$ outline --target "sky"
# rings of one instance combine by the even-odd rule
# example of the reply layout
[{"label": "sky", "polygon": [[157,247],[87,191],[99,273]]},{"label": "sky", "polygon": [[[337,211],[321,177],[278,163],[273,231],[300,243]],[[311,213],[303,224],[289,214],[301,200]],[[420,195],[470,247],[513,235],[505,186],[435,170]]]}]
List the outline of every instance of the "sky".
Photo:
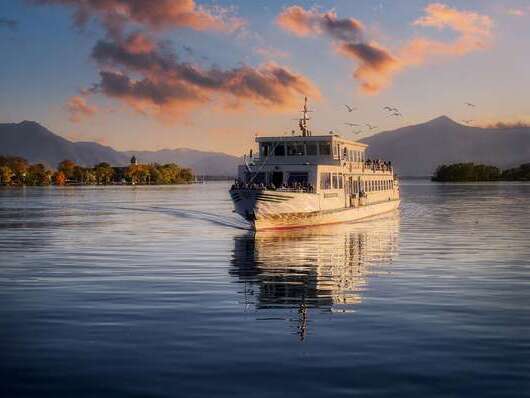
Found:
[{"label": "sky", "polygon": [[[337,132],[348,138],[359,138],[446,115],[459,122],[479,126],[530,122],[530,1],[516,0],[495,1],[351,0],[322,1],[246,0],[0,0],[0,123],[35,120],[61,136],[74,141],[95,141],[119,150],[153,150],[184,147],[240,155],[252,147],[256,135],[284,135],[295,129],[305,95],[309,98],[313,134]],[[349,113],[345,105],[355,109]]]}]

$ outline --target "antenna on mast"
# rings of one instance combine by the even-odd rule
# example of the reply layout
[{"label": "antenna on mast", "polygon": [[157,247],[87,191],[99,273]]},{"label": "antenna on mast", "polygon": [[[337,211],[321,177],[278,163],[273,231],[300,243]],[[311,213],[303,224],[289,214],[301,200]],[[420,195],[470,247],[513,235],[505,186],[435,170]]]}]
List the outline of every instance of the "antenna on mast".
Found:
[{"label": "antenna on mast", "polygon": [[311,133],[308,127],[308,121],[311,119],[306,115],[313,110],[309,110],[307,105],[308,101],[307,97],[304,97],[304,106],[302,112],[303,117],[299,119],[299,126],[302,133],[302,136],[311,136]]}]

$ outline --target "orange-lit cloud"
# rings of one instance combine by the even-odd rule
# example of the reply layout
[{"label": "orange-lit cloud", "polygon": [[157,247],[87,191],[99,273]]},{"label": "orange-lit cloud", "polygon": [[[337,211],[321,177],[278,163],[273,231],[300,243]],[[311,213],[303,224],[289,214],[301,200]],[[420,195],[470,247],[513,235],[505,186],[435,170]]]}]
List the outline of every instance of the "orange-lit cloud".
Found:
[{"label": "orange-lit cloud", "polygon": [[228,9],[220,7],[207,8],[202,6],[198,6],[194,0],[150,0],[146,1],[132,0],[32,0],[35,4],[52,5],[63,5],[75,7],[75,20],[78,25],[84,25],[88,19],[95,16],[99,18],[110,32],[120,31],[124,24],[134,22],[154,30],[168,29],[179,27],[185,27],[197,30],[217,30],[232,31],[241,27],[244,23],[241,19],[233,17]]},{"label": "orange-lit cloud", "polygon": [[400,61],[396,58],[387,50],[374,43],[341,43],[337,48],[338,53],[351,58],[358,62],[358,66],[354,72],[353,76],[360,82],[360,87],[362,91],[368,94],[375,94],[388,85],[392,75],[402,67]]},{"label": "orange-lit cloud", "polygon": [[[241,66],[230,69],[222,69],[215,67],[205,68],[189,63],[179,62],[178,57],[161,43],[155,43],[142,34],[142,39],[136,32],[134,38],[128,37],[122,42],[107,40],[98,42],[94,48],[92,57],[102,69],[100,73],[101,81],[92,88],[92,93],[102,93],[111,97],[121,99],[137,111],[167,119],[180,117],[198,105],[205,104],[213,100],[219,100],[232,107],[242,101],[271,110],[291,109],[303,94],[319,98],[319,91],[308,79],[281,66],[271,63],[259,67]],[[140,42],[141,52],[133,43]]]},{"label": "orange-lit cloud", "polygon": [[364,39],[365,33],[362,23],[352,18],[340,19],[332,12],[322,13],[315,9],[306,10],[299,6],[294,6],[284,9],[277,19],[277,23],[284,29],[299,36],[322,35],[328,35],[334,42],[334,46],[338,53],[354,60],[358,65],[353,74],[354,78],[359,81],[361,90],[368,94],[376,94],[390,84],[395,74],[408,67],[420,65],[436,57],[445,56],[460,56],[485,48],[491,43],[493,22],[490,17],[469,11],[461,11],[439,3],[432,3],[425,8],[425,15],[412,23],[417,26],[441,29],[449,28],[458,34],[453,41],[446,42],[434,40],[422,37],[414,37],[403,46],[395,51],[391,51],[376,43]]},{"label": "orange-lit cloud", "polygon": [[97,112],[97,108],[88,104],[86,100],[83,96],[78,95],[70,98],[67,102],[65,106],[66,109],[69,114],[69,120],[74,123],[80,122],[84,119],[91,117]]},{"label": "orange-lit cloud", "polygon": [[[183,62],[174,51],[169,42],[153,39],[161,30],[185,27],[196,30],[217,30],[232,32],[244,24],[239,18],[233,17],[230,9],[217,6],[208,8],[198,5],[192,0],[32,0],[39,4],[60,4],[74,7],[76,22],[82,26],[91,16],[99,19],[107,31],[106,39],[97,41],[92,51],[92,56],[99,68],[100,80],[89,89],[86,94],[101,94],[119,100],[139,112],[166,120],[171,120],[184,116],[196,107],[214,101],[232,109],[240,109],[249,104],[269,110],[288,110],[305,95],[319,98],[319,91],[307,78],[286,68],[269,61],[258,67],[245,65],[232,68],[204,67],[195,63]],[[72,120],[79,120],[84,111],[89,112],[83,98],[77,97],[69,106],[76,113]]]},{"label": "orange-lit cloud", "polygon": [[337,40],[350,41],[359,41],[364,28],[361,22],[352,18],[338,19],[335,13],[331,11],[323,13],[314,8],[307,10],[299,6],[292,6],[283,10],[277,19],[277,24],[284,29],[298,36],[304,37],[305,36],[326,34]]}]

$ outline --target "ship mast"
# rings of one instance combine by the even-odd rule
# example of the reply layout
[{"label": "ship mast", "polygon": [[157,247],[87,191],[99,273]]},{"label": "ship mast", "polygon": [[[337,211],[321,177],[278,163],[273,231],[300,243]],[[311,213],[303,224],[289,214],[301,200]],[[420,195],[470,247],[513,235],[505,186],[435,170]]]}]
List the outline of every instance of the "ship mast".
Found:
[{"label": "ship mast", "polygon": [[308,101],[307,97],[305,97],[304,106],[302,111],[301,111],[303,116],[299,120],[299,127],[302,133],[302,137],[311,136],[311,133],[308,127],[308,122],[310,119],[307,114],[312,111],[308,109],[307,103]]}]

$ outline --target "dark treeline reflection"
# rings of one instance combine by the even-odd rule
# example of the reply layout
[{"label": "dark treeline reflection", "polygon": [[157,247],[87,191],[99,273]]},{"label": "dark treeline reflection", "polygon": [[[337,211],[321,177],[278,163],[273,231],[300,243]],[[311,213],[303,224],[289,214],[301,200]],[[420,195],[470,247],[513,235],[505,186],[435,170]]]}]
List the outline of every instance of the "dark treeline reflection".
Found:
[{"label": "dark treeline reflection", "polygon": [[344,225],[285,231],[274,231],[235,237],[230,274],[236,277],[243,285],[244,303],[254,305],[258,309],[285,307],[296,308],[303,312],[306,308],[316,308],[333,311],[345,311],[362,301],[362,292],[366,286],[368,273],[377,271],[377,265],[390,264],[398,246],[399,215],[395,213],[389,216],[368,222]]}]

